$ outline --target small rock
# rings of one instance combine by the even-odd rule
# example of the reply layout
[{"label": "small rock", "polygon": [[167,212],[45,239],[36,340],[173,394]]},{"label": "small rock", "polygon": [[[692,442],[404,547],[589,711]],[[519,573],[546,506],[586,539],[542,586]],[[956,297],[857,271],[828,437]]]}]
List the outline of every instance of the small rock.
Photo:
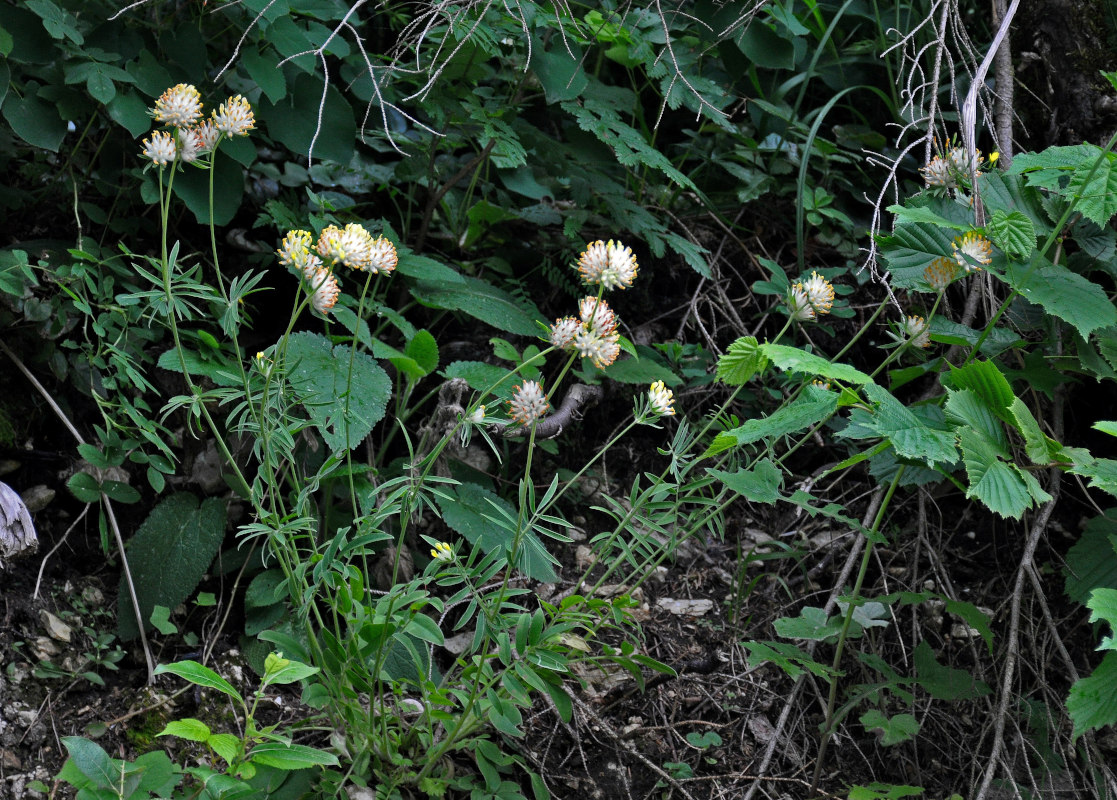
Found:
[{"label": "small rock", "polygon": [[38,637],[31,644],[31,652],[39,661],[47,661],[61,653],[60,648],[50,639],[46,637]]},{"label": "small rock", "polygon": [[81,595],[84,602],[90,605],[99,607],[104,605],[104,595],[96,586],[87,586],[82,591]]},{"label": "small rock", "polygon": [[56,491],[43,484],[39,484],[28,489],[22,492],[21,496],[29,512],[36,513],[44,509],[52,502],[56,495]]},{"label": "small rock", "polygon": [[585,569],[593,565],[597,561],[592,549],[585,545],[580,545],[576,548],[575,555],[575,561],[578,569]]},{"label": "small rock", "polygon": [[0,749],[0,766],[10,770],[18,770],[22,769],[22,763],[16,754],[9,750],[5,749]]},{"label": "small rock", "polygon": [[667,567],[661,565],[656,567],[649,577],[650,580],[657,583],[664,583],[669,575],[669,571]]},{"label": "small rock", "polygon": [[714,604],[712,600],[706,599],[683,599],[661,598],[657,601],[656,606],[666,610],[673,614],[683,616],[702,616],[712,610]]},{"label": "small rock", "polygon": [[42,610],[40,613],[40,619],[46,631],[51,638],[67,643],[71,641],[72,632],[72,628],[56,616],[48,611]]}]

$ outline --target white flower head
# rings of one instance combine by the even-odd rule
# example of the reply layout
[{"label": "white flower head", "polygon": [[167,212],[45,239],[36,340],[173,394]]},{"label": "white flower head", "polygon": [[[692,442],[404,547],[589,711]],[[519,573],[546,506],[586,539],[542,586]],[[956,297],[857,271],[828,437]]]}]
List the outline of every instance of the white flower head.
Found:
[{"label": "white flower head", "polygon": [[156,131],[148,138],[143,140],[143,155],[159,167],[173,162],[177,154],[175,139],[170,133],[163,131]]},{"label": "white flower head", "polygon": [[657,415],[666,416],[672,416],[675,414],[674,405],[674,399],[672,391],[667,389],[663,381],[657,381],[651,384],[648,393],[648,397],[651,408]]},{"label": "white flower head", "polygon": [[583,326],[576,335],[573,342],[573,347],[581,357],[588,357],[596,367],[603,368],[614,363],[620,352],[619,339],[618,335],[614,333],[605,335],[599,334],[596,330]]},{"label": "white flower head", "polygon": [[582,276],[583,282],[589,285],[602,285],[608,290],[616,288],[624,289],[632,285],[637,274],[638,264],[631,249],[611,240],[604,242],[599,240],[590,244],[580,257],[577,266]]},{"label": "white flower head", "polygon": [[254,115],[250,104],[242,95],[235,95],[223,102],[213,114],[213,123],[217,130],[231,136],[247,135],[254,127]]},{"label": "white flower head", "polygon": [[338,282],[334,275],[327,270],[319,267],[308,279],[312,290],[311,303],[316,311],[327,316],[336,303],[340,292]]},{"label": "white flower head", "polygon": [[185,127],[191,125],[202,115],[202,104],[199,92],[193,85],[185,84],[179,84],[168,89],[156,100],[153,115],[158,122],[175,127]]},{"label": "white flower head", "polygon": [[486,406],[482,404],[464,417],[465,421],[471,424],[480,424],[484,422]]},{"label": "white flower head", "polygon": [[815,310],[810,303],[806,292],[803,288],[801,284],[796,284],[789,289],[787,300],[787,304],[790,317],[794,320],[802,322],[814,320],[816,316]]},{"label": "white flower head", "polygon": [[835,296],[834,288],[830,282],[816,272],[812,271],[811,278],[797,285],[806,293],[807,300],[813,309],[820,315],[828,313],[831,309]]},{"label": "white flower head", "polygon": [[276,251],[281,265],[290,266],[301,271],[305,270],[311,256],[310,247],[313,240],[312,234],[305,230],[292,230],[287,233],[282,242],[280,248]]},{"label": "white flower head", "polygon": [[367,267],[373,274],[384,273],[389,273],[395,270],[398,263],[398,253],[393,243],[383,236],[380,236],[370,242]]},{"label": "white flower head", "polygon": [[199,152],[204,153],[214,151],[222,132],[218,130],[212,119],[207,119],[190,129],[193,133],[196,140]]},{"label": "white flower head", "polygon": [[579,305],[580,317],[583,324],[599,336],[607,336],[615,333],[617,325],[616,315],[610,308],[607,302],[594,296],[586,296],[581,300]]},{"label": "white flower head", "polygon": [[333,224],[324,229],[320,235],[316,247],[317,251],[328,265],[335,266],[340,263],[352,269],[363,271],[370,266],[373,241],[370,235],[359,223],[349,223],[342,230]]},{"label": "white flower head", "polygon": [[915,315],[903,317],[901,321],[901,327],[905,336],[911,343],[914,347],[925,348],[931,344],[929,326],[923,317]]},{"label": "white flower head", "polygon": [[549,339],[552,345],[558,348],[566,348],[570,346],[579,332],[583,329],[583,323],[579,320],[573,317],[565,317],[556,320],[552,325],[550,331]]},{"label": "white flower head", "polygon": [[940,293],[945,291],[958,274],[957,262],[944,256],[936,259],[924,270],[924,279],[933,290]]},{"label": "white flower head", "polygon": [[197,138],[194,129],[184,129],[180,128],[175,130],[175,137],[177,141],[179,159],[185,163],[192,163],[198,158],[200,151]]},{"label": "white flower head", "polygon": [[992,259],[992,244],[986,237],[973,231],[969,231],[964,236],[955,238],[952,244],[955,259],[959,266],[968,273],[982,269],[980,265],[988,265]]},{"label": "white flower head", "polygon": [[521,425],[527,426],[542,418],[550,408],[546,396],[540,383],[536,381],[525,380],[522,385],[515,386],[512,398],[509,402],[509,414],[513,421]]}]

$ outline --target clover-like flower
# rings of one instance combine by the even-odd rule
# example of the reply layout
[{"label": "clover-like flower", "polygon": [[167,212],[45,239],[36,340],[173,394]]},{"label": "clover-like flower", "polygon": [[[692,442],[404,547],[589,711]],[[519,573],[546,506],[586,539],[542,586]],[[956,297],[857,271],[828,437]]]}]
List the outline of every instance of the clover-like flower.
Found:
[{"label": "clover-like flower", "polygon": [[661,380],[652,383],[648,391],[648,397],[651,409],[658,415],[665,416],[673,416],[675,412],[673,404],[674,400],[672,391],[666,388],[665,383]]},{"label": "clover-like flower", "polygon": [[383,236],[380,236],[370,242],[367,267],[373,274],[384,273],[389,273],[395,270],[398,263],[398,253],[393,243]]},{"label": "clover-like flower", "polygon": [[213,114],[213,123],[217,130],[231,136],[238,136],[245,135],[254,128],[254,115],[250,104],[242,95],[235,95],[223,102]]},{"label": "clover-like flower", "polygon": [[987,265],[991,262],[992,250],[992,244],[986,237],[973,231],[969,231],[963,236],[955,238],[952,244],[955,260],[966,273],[982,269],[979,265]]},{"label": "clover-like flower", "polygon": [[584,326],[580,320],[573,317],[567,317],[557,319],[551,327],[550,336],[550,341],[552,345],[558,348],[566,348],[571,345],[579,332],[581,332]]},{"label": "clover-like flower", "polygon": [[577,266],[584,282],[588,285],[603,285],[605,289],[624,288],[631,286],[635,279],[638,268],[636,259],[630,248],[612,240],[605,242],[599,240],[590,244],[581,255]]},{"label": "clover-like flower", "polygon": [[328,265],[335,266],[339,263],[356,270],[363,271],[369,267],[371,262],[373,241],[369,233],[358,223],[349,223],[342,229],[332,224],[322,231],[315,248]]},{"label": "clover-like flower", "polygon": [[180,128],[175,130],[175,138],[177,142],[178,151],[178,155],[181,161],[185,163],[192,163],[198,158],[200,151],[198,144],[198,140],[193,129],[184,129]]},{"label": "clover-like flower", "polygon": [[[312,234],[305,230],[291,230],[285,236],[280,247],[276,252],[280,265],[289,266],[305,272],[309,264],[316,268],[321,266],[321,261],[311,253],[310,248],[313,238]],[[308,279],[311,274],[307,274]]]},{"label": "clover-like flower", "polygon": [[184,127],[193,124],[202,114],[202,104],[199,92],[193,85],[185,84],[179,84],[168,89],[156,100],[153,115],[158,122],[177,127]]},{"label": "clover-like flower", "polygon": [[901,321],[901,327],[905,336],[914,347],[925,348],[931,344],[929,326],[923,317],[916,315],[904,316]]},{"label": "clover-like flower", "polygon": [[200,153],[205,153],[213,151],[217,145],[221,132],[216,126],[212,119],[207,119],[190,129],[194,136]]},{"label": "clover-like flower", "polygon": [[934,187],[944,187],[950,189],[957,188],[959,184],[951,162],[936,154],[929,163],[920,169],[927,186]]},{"label": "clover-like flower", "polygon": [[336,303],[340,292],[338,282],[334,275],[327,270],[319,267],[308,279],[312,290],[311,303],[316,311],[327,316]]},{"label": "clover-like flower", "polygon": [[797,284],[804,292],[811,307],[820,315],[828,313],[831,309],[835,296],[833,285],[826,279],[813,270],[811,276],[806,282]]},{"label": "clover-like flower", "polygon": [[831,385],[829,381],[825,381],[821,379],[814,379],[810,384],[814,386],[825,391],[831,391]]},{"label": "clover-like flower", "polygon": [[956,277],[958,273],[957,262],[944,256],[936,259],[924,270],[924,278],[933,290],[940,293],[944,291]]},{"label": "clover-like flower", "polygon": [[620,352],[619,339],[618,335],[614,333],[603,335],[591,327],[583,326],[576,335],[573,342],[573,348],[582,357],[588,357],[597,368],[604,368],[614,363]]},{"label": "clover-like flower", "polygon": [[148,138],[143,140],[143,155],[159,167],[173,162],[178,154],[174,137],[167,131],[156,131]]},{"label": "clover-like flower", "polygon": [[525,380],[522,385],[517,385],[514,389],[512,398],[509,402],[509,414],[513,421],[525,426],[529,425],[543,417],[549,409],[546,395],[540,383],[536,381]]},{"label": "clover-like flower", "polygon": [[927,186],[954,189],[962,185],[964,181],[968,180],[972,172],[981,167],[984,162],[979,150],[976,152],[974,160],[970,158],[963,147],[952,147],[943,155],[937,155],[932,158],[931,162],[920,170],[924,177]]},{"label": "clover-like flower", "polygon": [[579,308],[581,321],[588,328],[599,336],[606,336],[614,334],[618,325],[615,313],[611,310],[607,302],[594,296],[586,296],[580,301]]},{"label": "clover-like flower", "polygon": [[445,542],[439,541],[435,545],[430,551],[432,559],[441,562],[452,562],[455,557],[454,551],[451,545]]},{"label": "clover-like flower", "polygon": [[815,310],[809,301],[808,295],[801,284],[796,284],[790,288],[787,297],[787,304],[790,317],[794,320],[802,322],[814,320],[816,316]]},{"label": "clover-like flower", "polygon": [[465,421],[472,424],[480,424],[484,421],[486,408],[485,404],[482,404],[464,417]]}]

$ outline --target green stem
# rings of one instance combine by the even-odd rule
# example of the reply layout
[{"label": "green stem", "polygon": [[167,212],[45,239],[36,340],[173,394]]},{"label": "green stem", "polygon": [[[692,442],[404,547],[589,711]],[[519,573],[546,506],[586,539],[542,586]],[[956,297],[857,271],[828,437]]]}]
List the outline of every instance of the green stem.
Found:
[{"label": "green stem", "polygon": [[823,730],[810,789],[807,795],[813,795],[819,782],[826,752],[835,724],[834,715],[838,686],[837,677],[849,632],[871,558],[876,537],[892,498],[906,469],[906,465],[901,465],[890,483],[872,524],[869,535],[865,535],[867,540],[859,569],[852,592],[849,596],[845,617],[838,639],[832,664],[832,674],[829,680],[829,692]]}]

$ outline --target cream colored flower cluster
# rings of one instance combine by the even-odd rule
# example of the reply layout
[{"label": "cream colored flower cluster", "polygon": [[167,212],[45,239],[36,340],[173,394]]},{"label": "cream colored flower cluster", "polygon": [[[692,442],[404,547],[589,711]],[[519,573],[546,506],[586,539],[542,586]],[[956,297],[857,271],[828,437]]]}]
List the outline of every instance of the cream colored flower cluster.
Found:
[{"label": "cream colored flower cluster", "polygon": [[199,92],[193,85],[179,84],[166,90],[156,101],[151,113],[157,122],[172,129],[156,131],[143,141],[142,155],[161,167],[179,160],[185,163],[193,162],[200,156],[213,151],[223,136],[244,136],[255,127],[254,113],[248,101],[240,95],[230,97],[212,112],[209,119],[201,121],[203,106]]},{"label": "cream colored flower cluster", "polygon": [[811,276],[806,282],[801,281],[793,285],[789,290],[787,298],[788,311],[792,319],[801,322],[815,320],[817,316],[829,313],[832,307],[835,297],[833,285],[826,279],[813,270]]},{"label": "cream colored flower cluster", "polygon": [[971,174],[981,168],[984,163],[984,159],[980,151],[976,151],[976,159],[971,159],[963,147],[951,147],[942,155],[935,155],[929,164],[919,170],[923,174],[927,187],[943,187],[949,189],[959,188],[962,184],[968,181]]},{"label": "cream colored flower cluster", "polygon": [[305,230],[289,230],[276,253],[280,263],[301,274],[307,282],[311,296],[311,304],[320,314],[328,314],[335,305],[340,292],[339,284],[332,270],[339,264],[355,270],[374,274],[391,273],[397,266],[398,256],[395,246],[383,236],[373,238],[361,224],[349,223],[342,228],[332,225],[324,228],[316,242],[312,233]]},{"label": "cream colored flower cluster", "polygon": [[[551,328],[550,339],[552,346],[577,352],[581,357],[588,358],[599,368],[607,367],[615,361],[620,352],[617,318],[607,302],[599,296],[589,295],[580,300],[578,317],[571,316],[558,319]],[[599,240],[588,245],[575,264],[585,285],[602,287],[601,291],[618,288],[624,289],[632,285],[637,275],[638,265],[632,250],[619,242]]]}]

